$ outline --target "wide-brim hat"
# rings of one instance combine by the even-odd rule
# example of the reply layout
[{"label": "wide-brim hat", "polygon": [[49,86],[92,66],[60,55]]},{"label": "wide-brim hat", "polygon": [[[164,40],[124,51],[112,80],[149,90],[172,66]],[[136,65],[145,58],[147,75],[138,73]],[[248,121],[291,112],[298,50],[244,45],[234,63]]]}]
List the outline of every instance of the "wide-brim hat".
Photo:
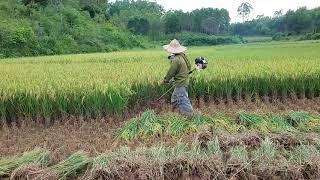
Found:
[{"label": "wide-brim hat", "polygon": [[185,52],[187,49],[187,48],[181,45],[178,40],[175,39],[171,41],[170,44],[166,45],[163,46],[164,49],[168,52],[173,54],[177,54]]}]

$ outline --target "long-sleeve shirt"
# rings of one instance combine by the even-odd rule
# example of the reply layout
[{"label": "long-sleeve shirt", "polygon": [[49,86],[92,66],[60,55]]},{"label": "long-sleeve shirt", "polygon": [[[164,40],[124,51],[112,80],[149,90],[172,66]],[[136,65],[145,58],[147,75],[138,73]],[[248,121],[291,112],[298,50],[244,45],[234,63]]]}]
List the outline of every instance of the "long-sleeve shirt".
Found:
[{"label": "long-sleeve shirt", "polygon": [[170,62],[171,65],[169,70],[168,70],[167,74],[164,79],[165,82],[169,82],[173,77],[175,85],[176,86],[183,86],[187,87],[189,84],[189,73],[191,69],[191,66],[189,61],[185,55],[183,54],[176,54],[172,60]]}]

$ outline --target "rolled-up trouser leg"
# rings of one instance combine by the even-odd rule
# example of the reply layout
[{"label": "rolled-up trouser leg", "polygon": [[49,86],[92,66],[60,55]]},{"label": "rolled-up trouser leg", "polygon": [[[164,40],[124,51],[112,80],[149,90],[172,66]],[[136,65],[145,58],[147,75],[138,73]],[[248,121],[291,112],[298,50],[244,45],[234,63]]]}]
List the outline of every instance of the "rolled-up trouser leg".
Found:
[{"label": "rolled-up trouser leg", "polygon": [[187,88],[183,86],[179,87],[177,87],[175,88],[171,98],[171,103],[172,103],[174,107],[178,107],[180,112],[180,113],[185,114],[191,114],[193,112],[193,108],[191,104],[191,102],[188,96]]}]

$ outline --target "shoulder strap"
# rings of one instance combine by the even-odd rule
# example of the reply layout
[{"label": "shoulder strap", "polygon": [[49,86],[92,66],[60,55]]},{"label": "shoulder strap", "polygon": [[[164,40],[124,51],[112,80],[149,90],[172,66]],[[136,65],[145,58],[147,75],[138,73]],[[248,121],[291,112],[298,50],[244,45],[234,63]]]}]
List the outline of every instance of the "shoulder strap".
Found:
[{"label": "shoulder strap", "polygon": [[183,54],[180,54],[184,60],[186,64],[189,71],[191,70],[191,65],[189,60],[186,55],[182,53]]}]

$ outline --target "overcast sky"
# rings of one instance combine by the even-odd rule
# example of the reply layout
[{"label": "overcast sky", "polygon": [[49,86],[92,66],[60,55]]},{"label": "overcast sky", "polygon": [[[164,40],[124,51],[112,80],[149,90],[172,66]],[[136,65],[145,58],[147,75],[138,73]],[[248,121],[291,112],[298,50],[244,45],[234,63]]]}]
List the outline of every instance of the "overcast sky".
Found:
[{"label": "overcast sky", "polygon": [[237,14],[237,7],[243,2],[249,2],[253,5],[254,9],[252,13],[251,18],[255,17],[263,14],[267,16],[273,16],[274,12],[281,9],[285,12],[290,9],[296,9],[303,6],[307,6],[309,8],[320,7],[320,0],[155,0],[160,4],[164,6],[166,10],[173,9],[180,9],[184,11],[190,11],[194,9],[205,7],[220,8],[224,8],[228,10],[230,14],[231,20],[233,22],[241,21],[241,18]]}]

